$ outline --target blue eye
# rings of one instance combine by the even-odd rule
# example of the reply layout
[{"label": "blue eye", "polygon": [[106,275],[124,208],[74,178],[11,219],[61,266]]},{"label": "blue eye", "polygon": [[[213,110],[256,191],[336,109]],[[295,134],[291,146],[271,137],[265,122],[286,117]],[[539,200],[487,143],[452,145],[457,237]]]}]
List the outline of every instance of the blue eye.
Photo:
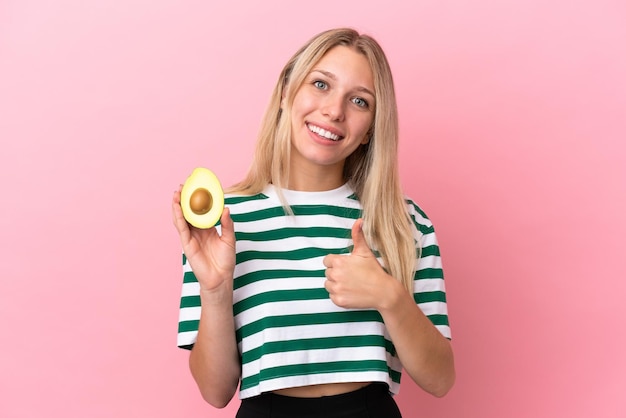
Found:
[{"label": "blue eye", "polygon": [[365,108],[368,108],[369,106],[368,102],[362,98],[358,97],[356,97],[352,99],[352,102],[356,104],[357,106]]},{"label": "blue eye", "polygon": [[323,81],[319,80],[315,80],[313,83],[313,85],[319,89],[325,89],[327,88],[327,84]]}]

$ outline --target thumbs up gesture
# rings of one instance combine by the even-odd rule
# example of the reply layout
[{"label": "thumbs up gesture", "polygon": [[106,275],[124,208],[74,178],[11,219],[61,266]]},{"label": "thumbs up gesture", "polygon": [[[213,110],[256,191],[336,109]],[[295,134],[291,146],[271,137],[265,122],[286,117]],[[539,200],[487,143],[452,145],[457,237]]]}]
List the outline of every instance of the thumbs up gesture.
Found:
[{"label": "thumbs up gesture", "polygon": [[390,284],[389,280],[396,280],[386,273],[367,244],[362,228],[363,220],[359,218],[353,225],[351,233],[354,247],[350,255],[339,255],[335,254],[327,255],[323,261],[326,268],[326,277],[325,288],[330,293],[330,298],[337,306],[356,309],[379,309],[386,287]]}]

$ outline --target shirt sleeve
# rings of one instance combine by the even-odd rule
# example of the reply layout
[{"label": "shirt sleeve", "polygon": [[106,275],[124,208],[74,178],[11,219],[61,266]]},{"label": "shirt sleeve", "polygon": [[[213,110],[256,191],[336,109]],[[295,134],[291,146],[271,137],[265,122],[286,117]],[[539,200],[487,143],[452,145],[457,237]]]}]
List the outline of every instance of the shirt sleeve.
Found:
[{"label": "shirt sleeve", "polygon": [[183,278],[179,314],[177,341],[178,348],[191,349],[197,338],[201,307],[200,306],[200,301],[199,284],[184,254],[182,255],[183,265]]},{"label": "shirt sleeve", "polygon": [[408,200],[409,212],[415,226],[414,231],[418,256],[416,260],[416,272],[414,278],[414,299],[419,307],[445,338],[451,339],[451,331],[448,316],[447,304],[443,270],[439,247],[433,224],[426,215],[412,200]]}]

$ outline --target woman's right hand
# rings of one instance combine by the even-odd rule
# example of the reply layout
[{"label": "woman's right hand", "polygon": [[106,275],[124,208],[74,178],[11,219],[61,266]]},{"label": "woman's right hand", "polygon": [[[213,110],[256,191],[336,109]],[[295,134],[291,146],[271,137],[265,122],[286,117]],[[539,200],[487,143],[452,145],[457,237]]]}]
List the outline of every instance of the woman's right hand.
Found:
[{"label": "woman's right hand", "polygon": [[201,292],[206,291],[210,292],[219,291],[224,284],[232,284],[235,264],[235,238],[233,221],[230,216],[229,208],[225,207],[221,216],[221,235],[217,233],[216,228],[200,229],[192,226],[184,218],[180,204],[182,184],[174,194],[172,204],[173,223],[178,231],[184,253],[200,285]]}]

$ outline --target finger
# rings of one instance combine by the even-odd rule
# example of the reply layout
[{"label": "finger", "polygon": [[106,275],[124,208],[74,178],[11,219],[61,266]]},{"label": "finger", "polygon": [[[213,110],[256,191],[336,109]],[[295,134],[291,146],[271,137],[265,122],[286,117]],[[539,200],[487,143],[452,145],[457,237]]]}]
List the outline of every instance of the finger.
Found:
[{"label": "finger", "polygon": [[331,253],[330,255],[326,255],[323,260],[323,265],[327,268],[331,268],[333,263],[333,256]]},{"label": "finger", "polygon": [[190,240],[190,231],[189,226],[183,215],[182,210],[180,204],[180,190],[175,192],[172,202],[172,215],[173,223],[178,232],[180,236],[181,242],[183,245]]},{"label": "finger", "polygon": [[234,223],[230,215],[230,211],[228,207],[224,207],[223,211],[220,218],[221,230],[221,234],[222,240],[229,244],[234,248],[235,246],[235,240]]},{"label": "finger", "polygon": [[173,205],[176,205],[181,213],[182,216],[182,210],[180,206],[181,202],[181,195],[183,184],[179,185],[178,189],[174,191],[173,197],[172,200]]},{"label": "finger", "polygon": [[330,284],[330,282],[335,282],[335,275],[333,270],[329,268],[327,269],[326,269],[324,274],[326,279],[326,283],[325,286],[331,285]]},{"label": "finger", "polygon": [[354,247],[353,246],[352,254],[365,256],[371,253],[370,249],[365,238],[362,227],[363,223],[363,219],[357,219],[353,225],[351,233],[352,238]]},{"label": "finger", "polygon": [[182,210],[180,204],[180,193],[179,191],[175,191],[172,200],[172,217],[173,223],[177,228],[178,230],[180,216],[181,218],[182,216]]}]

